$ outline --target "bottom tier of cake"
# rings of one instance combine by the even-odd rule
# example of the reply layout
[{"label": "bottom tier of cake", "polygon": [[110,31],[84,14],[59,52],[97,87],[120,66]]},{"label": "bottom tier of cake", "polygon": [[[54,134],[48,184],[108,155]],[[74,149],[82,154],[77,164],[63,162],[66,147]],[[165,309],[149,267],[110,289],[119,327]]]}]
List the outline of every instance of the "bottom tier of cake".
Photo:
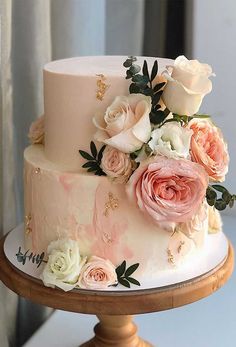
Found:
[{"label": "bottom tier of cake", "polygon": [[135,204],[128,200],[125,191],[124,185],[114,184],[105,177],[100,177],[88,174],[82,174],[65,172],[62,167],[56,166],[45,158],[43,146],[39,145],[32,145],[25,150],[25,235],[26,248],[38,252],[46,251],[48,244],[54,240],[67,238],[79,241],[81,255],[89,256],[94,255],[110,260],[116,266],[125,260],[128,264],[139,263],[140,265],[136,273],[136,278],[140,279],[144,277],[153,278],[158,276],[159,271],[171,269],[191,260],[202,252],[204,243],[208,235],[208,222],[206,217],[203,228],[189,237],[179,231],[168,231],[157,226],[142,213]]}]

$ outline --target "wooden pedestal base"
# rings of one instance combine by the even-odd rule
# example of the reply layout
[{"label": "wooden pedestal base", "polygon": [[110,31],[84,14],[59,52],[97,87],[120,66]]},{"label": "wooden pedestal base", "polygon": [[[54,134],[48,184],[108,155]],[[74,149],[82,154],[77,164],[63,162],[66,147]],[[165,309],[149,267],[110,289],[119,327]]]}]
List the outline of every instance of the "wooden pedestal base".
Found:
[{"label": "wooden pedestal base", "polygon": [[118,316],[114,316],[105,315],[101,316],[97,316],[100,322],[94,327],[95,337],[91,340],[87,342],[79,347],[139,347],[152,347],[152,345],[146,342],[141,339],[136,335],[137,331],[137,327],[132,321],[132,316],[126,315]]}]

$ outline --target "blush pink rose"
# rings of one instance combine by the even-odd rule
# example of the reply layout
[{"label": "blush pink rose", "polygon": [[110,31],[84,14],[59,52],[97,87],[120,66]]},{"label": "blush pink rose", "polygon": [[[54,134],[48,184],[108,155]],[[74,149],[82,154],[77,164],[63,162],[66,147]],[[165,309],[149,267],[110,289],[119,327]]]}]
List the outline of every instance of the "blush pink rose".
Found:
[{"label": "blush pink rose", "polygon": [[205,171],[200,165],[185,159],[173,159],[160,156],[156,156],[151,159],[142,162],[138,169],[134,172],[127,184],[127,193],[131,200],[136,202],[141,210],[152,217],[156,223],[163,222],[185,222],[190,219],[197,211],[204,198],[208,184],[208,177]]},{"label": "blush pink rose", "polygon": [[105,151],[104,149],[103,156],[101,162],[101,166],[102,170],[106,173],[108,177],[110,177],[116,181],[116,182],[123,183],[127,181],[132,172],[132,162],[129,155],[122,152],[112,147],[108,146],[106,146]]},{"label": "blush pink rose", "polygon": [[45,119],[44,115],[42,115],[33,122],[30,127],[29,131],[28,136],[32,144],[43,144],[44,142],[44,125]]},{"label": "blush pink rose", "polygon": [[194,119],[189,122],[188,126],[193,132],[190,148],[191,148],[191,156],[192,160],[198,163],[203,166],[212,181],[217,181],[221,182],[224,181],[226,173],[228,172],[229,154],[228,156],[227,146],[224,140],[220,130],[209,121],[207,120],[198,120]]},{"label": "blush pink rose", "polygon": [[83,267],[81,271],[78,284],[80,288],[88,289],[101,290],[106,288],[112,285],[117,284],[117,275],[115,270],[115,266],[108,260],[103,259],[96,256],[92,256],[89,260]]}]

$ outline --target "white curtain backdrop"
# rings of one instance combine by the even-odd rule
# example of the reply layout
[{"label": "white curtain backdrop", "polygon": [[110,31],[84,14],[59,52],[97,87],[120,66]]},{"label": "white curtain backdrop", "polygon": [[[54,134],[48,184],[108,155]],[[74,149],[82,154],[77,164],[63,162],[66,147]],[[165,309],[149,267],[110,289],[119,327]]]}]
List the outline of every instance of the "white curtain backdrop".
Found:
[{"label": "white curtain backdrop", "polygon": [[[10,230],[23,220],[23,184],[22,180],[23,166],[23,150],[28,145],[27,134],[30,123],[43,112],[42,68],[45,63],[51,60],[80,55],[123,54],[140,54],[142,47],[144,0],[80,0],[0,0],[1,29],[0,36],[1,54],[0,67],[1,78],[0,87],[0,114],[1,120],[0,127],[2,144],[0,154],[0,193],[0,237]],[[14,343],[14,334],[16,315],[18,304],[18,317],[25,318],[18,320],[18,332],[24,332],[26,336],[30,331],[27,310],[27,304],[21,300],[19,305],[16,296],[2,285],[0,289],[0,346],[4,347],[13,346],[18,346],[21,339],[18,334],[18,343]],[[32,314],[32,305],[30,309],[30,322],[35,317],[42,317],[40,309],[35,306],[36,314]]]}]

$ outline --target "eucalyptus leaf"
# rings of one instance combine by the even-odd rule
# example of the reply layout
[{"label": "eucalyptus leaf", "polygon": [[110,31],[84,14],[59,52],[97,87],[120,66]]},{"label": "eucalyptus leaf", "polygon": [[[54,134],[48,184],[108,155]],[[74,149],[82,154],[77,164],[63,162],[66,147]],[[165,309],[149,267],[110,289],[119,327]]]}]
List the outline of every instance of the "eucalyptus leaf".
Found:
[{"label": "eucalyptus leaf", "polygon": [[216,200],[214,198],[213,200],[207,199],[207,202],[209,206],[214,206]]},{"label": "eucalyptus leaf", "polygon": [[125,273],[126,269],[126,261],[124,260],[116,269],[116,273],[119,279],[119,277],[120,277]]},{"label": "eucalyptus leaf", "polygon": [[140,72],[141,69],[140,66],[139,66],[135,64],[133,64],[130,68],[129,70],[132,75],[134,75]]},{"label": "eucalyptus leaf", "polygon": [[225,201],[222,199],[218,199],[216,200],[214,205],[217,210],[221,211],[225,209],[227,205]]},{"label": "eucalyptus leaf", "polygon": [[128,288],[130,288],[130,284],[126,279],[121,277],[122,278],[118,278],[119,283],[124,286]]},{"label": "eucalyptus leaf", "polygon": [[148,76],[144,76],[140,74],[137,74],[132,77],[132,81],[140,85],[146,85],[149,81],[147,77]]},{"label": "eucalyptus leaf", "polygon": [[[96,166],[95,166],[89,168],[88,167],[87,172],[92,172],[96,171]],[[94,164],[96,165],[96,163]]]},{"label": "eucalyptus leaf", "polygon": [[105,149],[106,145],[103,145],[100,150],[99,150],[97,159],[99,164],[100,164],[102,159],[103,153]]},{"label": "eucalyptus leaf", "polygon": [[222,199],[227,203],[225,204],[229,204],[229,202],[230,202],[232,197],[230,193],[227,191],[228,192],[223,192],[222,197]]},{"label": "eucalyptus leaf", "polygon": [[215,191],[210,187],[208,187],[206,193],[206,195],[207,199],[212,200],[216,199],[217,197],[217,195]]},{"label": "eucalyptus leaf", "polygon": [[228,190],[224,187],[220,185],[212,185],[211,187],[217,191],[222,192],[220,193],[228,192]]},{"label": "eucalyptus leaf", "polygon": [[132,63],[133,63],[132,59],[128,58],[123,64],[123,66],[127,68],[131,67]]},{"label": "eucalyptus leaf", "polygon": [[136,85],[138,84],[132,83],[131,82],[129,89],[130,94],[135,94],[140,93],[140,86]]},{"label": "eucalyptus leaf", "polygon": [[97,156],[97,149],[95,144],[92,140],[90,143],[90,148],[92,156],[93,154],[93,156],[95,160]]},{"label": "eucalyptus leaf", "polygon": [[94,160],[94,158],[88,153],[82,150],[79,150],[80,155],[85,159],[90,160]]},{"label": "eucalyptus leaf", "polygon": [[152,82],[155,78],[157,74],[158,70],[158,63],[156,59],[155,61],[152,69],[151,76],[151,80]]},{"label": "eucalyptus leaf", "polygon": [[234,201],[236,200],[232,199],[231,199],[229,203],[229,207],[232,208],[234,205]]},{"label": "eucalyptus leaf", "polygon": [[154,93],[158,92],[160,90],[165,86],[166,82],[161,82],[163,83],[159,83],[155,85],[153,89]]},{"label": "eucalyptus leaf", "polygon": [[144,61],[142,71],[143,75],[146,76],[147,76],[148,80],[150,79],[148,69],[147,61],[145,59]]},{"label": "eucalyptus leaf", "polygon": [[94,161],[89,161],[82,165],[83,168],[87,168],[94,167],[95,164],[96,166],[96,162]]},{"label": "eucalyptus leaf", "polygon": [[140,286],[141,285],[140,282],[135,279],[131,277],[127,277],[126,279],[131,283],[135,285]]}]

